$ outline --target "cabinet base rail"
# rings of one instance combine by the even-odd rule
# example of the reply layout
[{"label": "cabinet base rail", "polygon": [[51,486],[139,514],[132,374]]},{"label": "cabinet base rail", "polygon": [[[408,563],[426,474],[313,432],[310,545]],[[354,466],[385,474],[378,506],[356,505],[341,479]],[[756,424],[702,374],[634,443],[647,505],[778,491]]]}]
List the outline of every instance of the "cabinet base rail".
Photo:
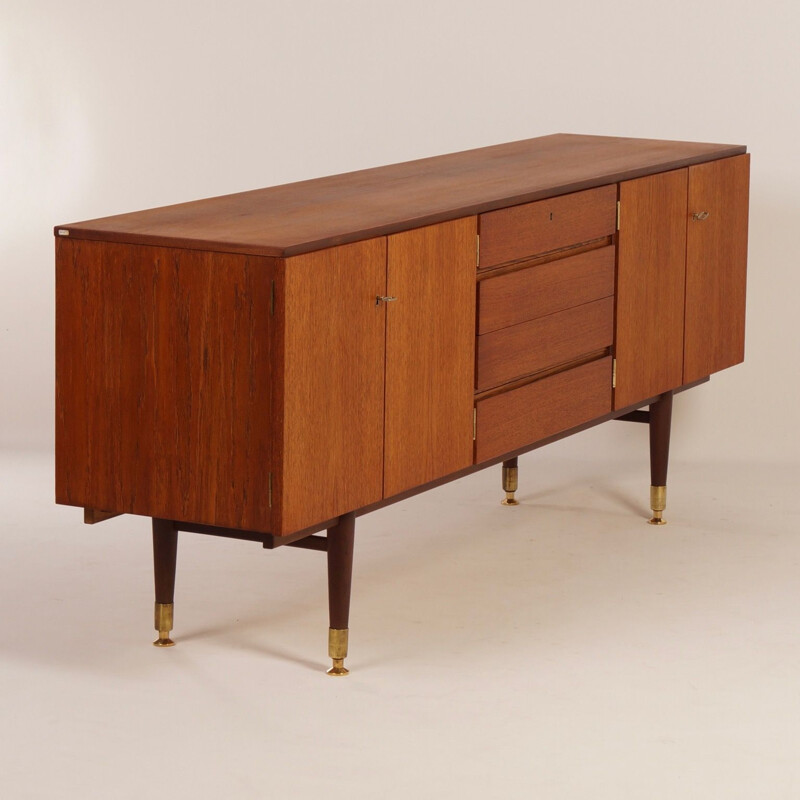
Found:
[{"label": "cabinet base rail", "polygon": [[[359,515],[494,464],[502,463],[502,487],[505,494],[503,505],[512,506],[520,504],[514,495],[518,489],[518,454],[484,463],[368,507],[349,512],[312,528],[279,538],[268,532],[248,531],[202,524],[152,518],[155,589],[155,627],[159,637],[152,643],[160,648],[174,645],[171,635],[173,624],[177,542],[179,532],[197,533],[258,542],[266,549],[288,546],[325,552],[327,556],[329,613],[328,653],[333,665],[326,672],[332,676],[344,676],[350,674],[344,663],[348,653],[349,633],[349,615],[354,544],[355,520]],[[666,489],[673,391],[668,391],[632,408],[620,409],[606,416],[519,451],[526,452],[554,440],[611,419],[649,423],[651,473],[650,504],[653,514],[648,523],[655,525],[665,525]],[[677,392],[707,381],[708,377],[682,387]],[[648,411],[640,410],[644,404],[650,407]],[[326,535],[316,535],[326,529]]]}]

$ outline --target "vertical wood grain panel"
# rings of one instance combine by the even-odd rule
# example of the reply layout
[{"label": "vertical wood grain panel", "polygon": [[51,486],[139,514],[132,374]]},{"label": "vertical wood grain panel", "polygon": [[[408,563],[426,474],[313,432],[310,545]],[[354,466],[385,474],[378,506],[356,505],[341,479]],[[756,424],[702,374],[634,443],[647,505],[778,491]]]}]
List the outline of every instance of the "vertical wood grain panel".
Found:
[{"label": "vertical wood grain panel", "polygon": [[388,294],[398,300],[387,304],[385,473],[384,496],[388,497],[467,466],[472,462],[472,432],[476,283],[476,217],[470,217],[388,236]]},{"label": "vertical wood grain panel", "polygon": [[285,534],[340,515],[382,498],[385,316],[385,306],[376,304],[376,296],[386,294],[386,239],[381,237],[286,259],[282,285],[284,294],[282,311],[284,379],[283,430],[283,472],[277,478],[281,495],[281,521],[278,532]]},{"label": "vertical wood grain panel", "polygon": [[59,503],[225,526],[269,530],[268,477],[270,458],[270,342],[269,289],[274,259],[166,248],[58,239],[56,263],[56,498]]},{"label": "vertical wood grain panel", "polygon": [[618,241],[617,311],[616,334],[617,384],[614,396],[615,408],[621,408],[681,385],[683,376],[683,347],[687,190],[687,169],[681,169],[620,183],[621,220]]},{"label": "vertical wood grain panel", "polygon": [[[685,339],[684,362],[684,382],[692,381],[743,361],[745,336],[745,309],[750,155],[746,154],[689,168]],[[692,213],[707,211],[709,215],[704,221],[692,220]]]}]

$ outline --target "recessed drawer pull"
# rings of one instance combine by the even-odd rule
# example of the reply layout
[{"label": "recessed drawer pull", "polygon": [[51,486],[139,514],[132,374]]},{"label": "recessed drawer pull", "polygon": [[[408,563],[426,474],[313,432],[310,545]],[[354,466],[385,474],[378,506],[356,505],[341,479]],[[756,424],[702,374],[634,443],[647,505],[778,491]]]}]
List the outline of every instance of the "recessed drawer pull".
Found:
[{"label": "recessed drawer pull", "polygon": [[693,212],[692,217],[693,221],[704,221],[709,218],[710,215],[708,211],[703,211],[699,212]]}]

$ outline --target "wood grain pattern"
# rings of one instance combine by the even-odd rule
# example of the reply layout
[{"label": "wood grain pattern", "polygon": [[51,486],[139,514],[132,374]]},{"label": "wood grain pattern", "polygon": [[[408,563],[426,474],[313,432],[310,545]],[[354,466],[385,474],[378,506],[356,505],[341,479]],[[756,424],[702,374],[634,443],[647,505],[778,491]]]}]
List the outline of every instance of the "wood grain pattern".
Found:
[{"label": "wood grain pattern", "polygon": [[614,307],[613,296],[480,336],[477,341],[476,390],[482,391],[559,364],[566,363],[583,355],[609,346],[613,343],[614,327]]},{"label": "wood grain pattern", "polygon": [[382,498],[383,466],[385,307],[376,305],[376,296],[386,293],[386,239],[378,238],[287,259],[276,306],[283,330],[284,400],[281,413],[283,470],[273,489],[281,495],[278,533],[286,534],[341,515]]},{"label": "wood grain pattern", "polygon": [[58,239],[56,253],[56,497],[58,503],[239,528],[269,529],[271,520],[268,503],[270,362],[269,286],[275,263],[267,258]]},{"label": "wood grain pattern", "polygon": [[[750,155],[742,155],[689,169],[688,201],[684,381],[688,382],[744,361],[746,280],[748,225]],[[710,216],[704,221],[692,220],[692,213],[708,210]]]},{"label": "wood grain pattern", "polygon": [[204,200],[60,226],[73,237],[277,256],[286,256],[471,215],[505,207],[746,152],[744,146],[560,134],[558,134]]},{"label": "wood grain pattern", "polygon": [[608,413],[611,409],[611,358],[607,357],[477,402],[477,437],[475,451],[476,464],[514,451]]},{"label": "wood grain pattern", "polygon": [[387,304],[385,470],[384,493],[387,497],[465,467],[472,462],[472,398],[474,382],[476,218],[471,217],[394,235],[388,238],[388,294],[397,297],[397,301]]},{"label": "wood grain pattern", "polygon": [[570,308],[598,299],[613,295],[615,278],[615,247],[608,246],[576,255],[480,281],[478,296],[478,333],[483,334]]},{"label": "wood grain pattern", "polygon": [[479,228],[481,237],[479,265],[481,269],[587,242],[610,235],[616,230],[616,211],[617,187],[613,184],[581,192],[577,192],[532,203],[518,205],[480,215]]},{"label": "wood grain pattern", "polygon": [[620,408],[677,387],[682,384],[686,234],[687,170],[682,169],[622,183],[620,187],[621,217],[618,246],[617,309],[615,354],[617,359],[617,382],[615,394],[615,408]]}]

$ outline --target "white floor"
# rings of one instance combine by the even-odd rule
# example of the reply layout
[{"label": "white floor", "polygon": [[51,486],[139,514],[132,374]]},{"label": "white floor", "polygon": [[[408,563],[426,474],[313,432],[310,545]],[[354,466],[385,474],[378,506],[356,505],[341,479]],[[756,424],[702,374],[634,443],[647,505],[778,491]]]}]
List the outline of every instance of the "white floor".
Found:
[{"label": "white floor", "polygon": [[3,526],[0,578],[0,798],[557,798],[743,798],[800,798],[800,546],[797,468],[672,462],[666,528],[645,525],[649,479],[646,460],[591,456],[591,431],[582,445],[558,444],[520,459],[521,507],[501,508],[498,467],[358,520],[351,627],[350,677],[327,678],[325,554],[294,549],[266,552],[256,544],[181,534],[174,649],[153,649],[151,553],[148,520],[128,517],[83,527],[80,511],[52,505],[52,465],[46,456],[6,454],[0,465]]}]

